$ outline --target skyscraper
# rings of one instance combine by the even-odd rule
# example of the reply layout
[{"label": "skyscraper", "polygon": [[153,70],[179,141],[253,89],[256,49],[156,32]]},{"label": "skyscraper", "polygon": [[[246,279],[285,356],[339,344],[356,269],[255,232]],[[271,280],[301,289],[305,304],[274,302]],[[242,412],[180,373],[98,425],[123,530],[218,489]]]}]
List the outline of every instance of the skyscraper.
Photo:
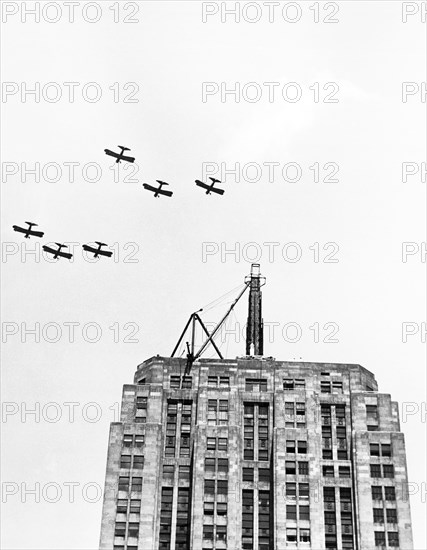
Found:
[{"label": "skyscraper", "polygon": [[[132,384],[124,386],[120,422],[111,424],[100,545],[100,550],[267,550],[302,549],[371,550],[391,548],[413,549],[408,491],[404,437],[400,430],[398,406],[388,394],[379,393],[374,375],[360,365],[279,361],[263,355],[261,300],[262,277],[255,265],[243,288],[250,289],[246,355],[232,360],[222,358],[202,359],[193,344],[187,344],[187,358],[153,357],[139,365]],[[197,314],[192,314],[186,328],[202,323]],[[215,331],[208,333],[206,343],[212,343]]]}]

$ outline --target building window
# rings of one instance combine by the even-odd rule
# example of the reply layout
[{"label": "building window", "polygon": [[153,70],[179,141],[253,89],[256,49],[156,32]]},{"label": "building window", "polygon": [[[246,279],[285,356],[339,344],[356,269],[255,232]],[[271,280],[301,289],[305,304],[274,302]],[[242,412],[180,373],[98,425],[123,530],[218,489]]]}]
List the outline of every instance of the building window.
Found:
[{"label": "building window", "polygon": [[398,547],[399,545],[399,536],[398,532],[388,532],[388,545],[391,547]]},{"label": "building window", "polygon": [[118,499],[117,504],[117,513],[127,513],[127,507],[128,501],[125,499]]},{"label": "building window", "polygon": [[381,444],[381,453],[382,457],[391,457],[391,445],[389,444]]},{"label": "building window", "polygon": [[144,466],[144,456],[140,455],[135,455],[133,458],[133,469],[142,469]]},{"label": "building window", "polygon": [[383,465],[383,477],[386,478],[394,478],[394,466],[392,465]]},{"label": "building window", "polygon": [[223,503],[219,502],[217,504],[217,515],[220,516],[226,516],[227,514],[227,503]]},{"label": "building window", "polygon": [[205,472],[207,472],[214,473],[216,470],[215,462],[215,458],[205,458]]},{"label": "building window", "polygon": [[219,379],[219,386],[222,387],[230,387],[230,378],[227,376],[220,376]]},{"label": "building window", "polygon": [[178,474],[179,479],[185,480],[189,480],[190,478],[190,466],[186,465],[180,465],[179,468],[179,476]]},{"label": "building window", "polygon": [[299,475],[309,475],[309,463],[307,462],[298,462],[298,471]]},{"label": "building window", "polygon": [[286,440],[286,453],[291,454],[295,454],[296,447],[295,446],[295,440]]},{"label": "building window", "polygon": [[255,392],[266,392],[267,390],[267,379],[250,379],[250,378],[245,380],[245,389],[246,391]]},{"label": "building window", "polygon": [[310,529],[300,529],[299,532],[299,538],[300,542],[309,543],[311,539],[310,538]]},{"label": "building window", "polygon": [[380,486],[373,486],[371,487],[372,499],[375,500],[382,500],[382,487]]},{"label": "building window", "polygon": [[215,480],[209,480],[205,479],[204,486],[204,493],[207,494],[215,494]]},{"label": "building window", "polygon": [[385,533],[384,531],[376,531],[374,532],[375,538],[375,546],[380,546],[380,547],[384,546],[385,548],[386,544]]},{"label": "building window", "polygon": [[204,525],[203,528],[203,539],[206,540],[213,540],[214,538],[214,536],[213,525]]},{"label": "building window", "polygon": [[121,491],[129,491],[130,477],[127,477],[121,476],[119,478],[118,490]]},{"label": "building window", "polygon": [[227,495],[228,493],[228,481],[224,480],[218,480],[217,483],[217,494],[222,494]]},{"label": "building window", "polygon": [[384,523],[384,512],[383,508],[374,508],[373,511],[373,519],[374,523]]},{"label": "building window", "polygon": [[296,483],[286,483],[286,498],[292,500],[296,500]]},{"label": "building window", "polygon": [[308,500],[309,498],[309,484],[307,483],[300,483],[299,486],[299,499],[302,500]]},{"label": "building window", "polygon": [[370,474],[372,478],[378,478],[382,477],[381,474],[381,466],[378,464],[371,464],[370,467]]},{"label": "building window", "polygon": [[297,509],[296,505],[286,505],[286,516],[287,520],[297,520]]},{"label": "building window", "polygon": [[124,434],[123,439],[123,446],[126,447],[132,447],[133,443],[133,435],[131,434]]},{"label": "building window", "polygon": [[141,500],[136,499],[132,499],[130,502],[130,513],[136,514],[140,514],[141,504]]},{"label": "building window", "polygon": [[208,386],[213,387],[217,387],[218,383],[218,377],[216,376],[208,376]]},{"label": "building window", "polygon": [[334,391],[335,392],[342,393],[343,389],[343,385],[342,381],[333,381],[332,383],[332,387]]},{"label": "building window", "polygon": [[145,437],[144,435],[135,435],[135,447],[141,447],[144,445]]},{"label": "building window", "polygon": [[331,382],[329,381],[321,381],[320,385],[321,389],[321,393],[327,394],[331,393]]},{"label": "building window", "polygon": [[387,510],[386,508],[386,513],[387,523],[393,524],[397,524],[397,511],[396,509],[388,508]]},{"label": "building window", "polygon": [[204,502],[204,515],[209,516],[213,516],[214,514],[214,502]]},{"label": "building window", "polygon": [[217,525],[216,528],[216,540],[219,541],[226,541],[227,537],[227,527],[224,525]]},{"label": "building window", "polygon": [[388,487],[387,486],[383,489],[385,489],[385,500],[390,501],[394,501],[396,500],[395,487],[392,486]]},{"label": "building window", "polygon": [[173,480],[174,478],[174,466],[172,465],[163,465],[163,478],[165,479],[169,479]]},{"label": "building window", "polygon": [[172,375],[171,377],[170,375],[170,388],[175,389],[179,389],[180,387],[180,376],[176,376]]},{"label": "building window", "polygon": [[296,390],[305,389],[305,380],[303,379],[290,379],[288,378],[283,380],[283,389],[286,391],[291,391]]},{"label": "building window", "polygon": [[380,448],[379,444],[370,444],[370,456],[380,457]]},{"label": "building window", "polygon": [[216,449],[216,438],[208,437],[207,440],[207,449],[215,451]]},{"label": "building window", "polygon": [[126,523],[124,522],[116,522],[115,527],[114,537],[123,537],[124,539],[126,532]]},{"label": "building window", "polygon": [[218,460],[218,473],[228,473],[229,467],[228,459],[220,458]]},{"label": "building window", "polygon": [[259,468],[258,472],[258,476],[259,482],[265,482],[269,483],[270,481],[270,469],[266,468]]},{"label": "building window", "polygon": [[325,465],[327,466],[323,466],[322,469],[323,477],[331,477],[333,478],[335,476],[334,467],[333,465]]},{"label": "building window", "polygon": [[218,438],[218,451],[223,451],[227,452],[228,448],[228,439],[226,438]]},{"label": "building window", "polygon": [[308,520],[310,519],[309,506],[301,506],[300,504],[299,509],[299,519],[302,520]]},{"label": "building window", "polygon": [[121,455],[120,466],[120,468],[125,469],[129,469],[131,466],[131,455]]},{"label": "building window", "polygon": [[293,461],[286,461],[285,464],[285,471],[287,475],[295,475],[296,473],[296,463]]},{"label": "building window", "polygon": [[243,468],[243,481],[246,482],[253,482],[254,480],[254,468]]},{"label": "building window", "polygon": [[142,490],[142,477],[132,477],[131,491],[134,492],[141,492]]},{"label": "building window", "polygon": [[339,477],[342,478],[351,478],[350,467],[346,466],[339,466]]},{"label": "building window", "polygon": [[296,543],[297,541],[297,529],[295,528],[287,528],[286,531],[286,538],[287,542],[292,542]]},{"label": "building window", "polygon": [[298,454],[307,454],[307,441],[298,441]]},{"label": "building window", "polygon": [[139,531],[139,523],[134,522],[130,522],[128,525],[128,536],[131,537],[138,537]]}]

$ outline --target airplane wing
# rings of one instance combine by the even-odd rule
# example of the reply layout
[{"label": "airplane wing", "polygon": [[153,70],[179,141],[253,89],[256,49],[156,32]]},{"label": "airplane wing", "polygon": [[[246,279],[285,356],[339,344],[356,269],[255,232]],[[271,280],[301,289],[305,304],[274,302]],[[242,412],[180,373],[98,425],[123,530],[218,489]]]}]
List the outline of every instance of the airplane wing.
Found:
[{"label": "airplane wing", "polygon": [[117,158],[119,157],[119,154],[112,151],[108,149],[105,149],[104,151],[107,155]]},{"label": "airplane wing", "polygon": [[211,189],[211,186],[206,184],[199,180],[195,180],[196,185],[205,189]]},{"label": "airplane wing", "polygon": [[40,237],[40,238],[43,237],[44,233],[44,232],[35,231],[31,231],[30,234],[31,236]]},{"label": "airplane wing", "polygon": [[126,161],[132,163],[135,161],[135,158],[126,156],[121,157],[121,160]]},{"label": "airplane wing", "polygon": [[165,196],[170,197],[174,194],[173,193],[172,191],[160,190],[159,189],[159,194],[161,194]]},{"label": "airplane wing", "polygon": [[97,249],[93,248],[88,245],[82,245],[82,248],[86,251],[94,253],[98,252],[97,251]]},{"label": "airplane wing", "polygon": [[223,195],[225,191],[222,189],[217,188],[213,187],[212,189],[211,187],[211,192],[218,193],[216,194]]},{"label": "airplane wing", "polygon": [[14,231],[22,233],[27,233],[28,229],[24,229],[18,226],[14,225],[12,226],[14,230]]},{"label": "airplane wing", "polygon": [[143,186],[145,189],[150,191],[154,192],[158,191],[158,188],[154,188],[154,187],[148,184],[145,184],[144,182]]},{"label": "airplane wing", "polygon": [[102,250],[98,252],[98,254],[109,257],[111,257],[113,253],[112,251],[104,251]]},{"label": "airplane wing", "polygon": [[44,250],[49,253],[56,254],[57,250],[55,250],[46,245],[44,245],[42,246],[43,250]]}]

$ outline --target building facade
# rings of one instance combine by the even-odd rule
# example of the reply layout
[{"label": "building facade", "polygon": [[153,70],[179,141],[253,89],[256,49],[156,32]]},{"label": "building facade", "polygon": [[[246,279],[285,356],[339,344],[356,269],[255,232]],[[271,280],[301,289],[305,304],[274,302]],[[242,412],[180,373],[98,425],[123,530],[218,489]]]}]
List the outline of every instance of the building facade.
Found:
[{"label": "building facade", "polygon": [[400,430],[398,406],[388,394],[379,393],[373,373],[358,365],[285,362],[259,356],[228,359],[196,359],[188,372],[186,359],[156,356],[139,365],[132,385],[124,386],[120,422],[111,424],[100,545],[101,550],[240,550],[328,549],[345,550],[413,549],[404,438]]}]

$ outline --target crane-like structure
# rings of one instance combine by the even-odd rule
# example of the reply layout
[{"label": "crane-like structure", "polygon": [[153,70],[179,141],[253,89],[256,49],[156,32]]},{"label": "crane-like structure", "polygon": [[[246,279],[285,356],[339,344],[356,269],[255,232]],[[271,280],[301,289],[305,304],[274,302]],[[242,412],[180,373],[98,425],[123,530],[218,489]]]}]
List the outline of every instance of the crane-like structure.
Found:
[{"label": "crane-like structure", "polygon": [[[203,354],[210,344],[213,346],[220,359],[224,359],[222,355],[214,340],[214,339],[232,311],[248,288],[249,292],[248,317],[246,336],[246,355],[263,355],[263,330],[262,307],[262,297],[261,288],[265,283],[265,278],[260,273],[260,264],[252,264],[250,274],[245,279],[244,287],[211,333],[208,330],[198,314],[202,309],[192,313],[170,357],[174,357],[188,330],[191,326],[191,342],[186,341],[187,351],[187,361],[184,376],[188,375],[194,362]],[[195,332],[197,323],[201,326],[206,338],[199,350],[195,350]]]}]

